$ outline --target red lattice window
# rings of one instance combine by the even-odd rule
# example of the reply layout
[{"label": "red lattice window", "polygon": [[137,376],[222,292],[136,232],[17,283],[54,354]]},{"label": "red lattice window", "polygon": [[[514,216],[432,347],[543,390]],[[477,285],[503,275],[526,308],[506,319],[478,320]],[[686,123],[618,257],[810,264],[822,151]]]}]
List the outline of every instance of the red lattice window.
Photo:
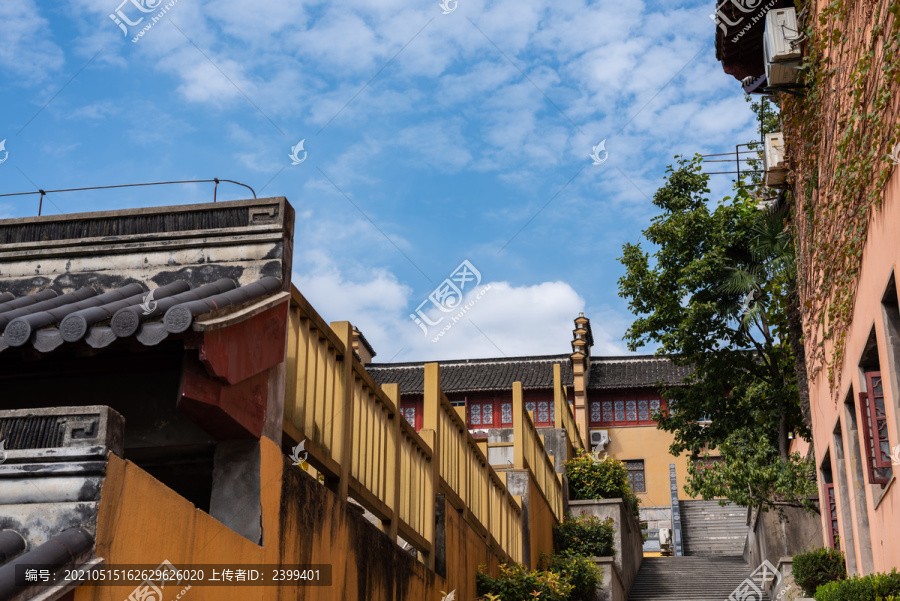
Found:
[{"label": "red lattice window", "polygon": [[590,420],[592,426],[621,426],[644,425],[654,425],[658,423],[652,419],[653,414],[665,407],[665,402],[658,399],[638,398],[634,399],[606,399],[590,402]]},{"label": "red lattice window", "polygon": [[535,426],[544,427],[551,427],[554,425],[555,413],[555,401],[526,401],[525,404],[526,411],[533,412]]},{"label": "red lattice window", "polygon": [[512,411],[512,402],[502,402],[501,405],[501,425],[507,425],[512,426],[513,422]]},{"label": "red lattice window", "polygon": [[862,429],[869,479],[870,483],[884,485],[889,481],[891,466],[891,449],[888,434],[888,429],[882,376],[879,371],[866,372],[867,391],[859,394],[859,406],[862,424]]},{"label": "red lattice window", "polygon": [[493,414],[494,406],[494,402],[470,402],[469,407],[469,426],[472,428],[483,428],[486,426],[493,426],[494,422],[494,418]]},{"label": "red lattice window", "polygon": [[825,490],[828,506],[828,528],[829,544],[833,549],[840,550],[840,544],[837,513],[835,492],[833,483],[825,483]]},{"label": "red lattice window", "polygon": [[422,411],[418,403],[414,402],[402,402],[400,411],[403,416],[410,425],[417,430],[421,430],[423,416]]}]

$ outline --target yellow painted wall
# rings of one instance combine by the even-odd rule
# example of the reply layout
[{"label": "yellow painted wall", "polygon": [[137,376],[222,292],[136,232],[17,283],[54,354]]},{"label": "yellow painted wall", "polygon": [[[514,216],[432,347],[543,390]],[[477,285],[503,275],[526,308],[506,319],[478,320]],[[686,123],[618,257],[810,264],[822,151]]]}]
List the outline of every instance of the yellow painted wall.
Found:
[{"label": "yellow painted wall", "polygon": [[553,527],[557,522],[550,507],[533,478],[530,478],[530,501],[529,514],[531,552],[530,559],[532,569],[538,569],[541,552],[553,554]]},{"label": "yellow painted wall", "polygon": [[[276,444],[264,437],[261,442],[262,521],[265,545],[259,546],[236,534],[132,463],[111,455],[100,503],[96,554],[110,564],[159,564],[165,559],[175,565],[224,563],[301,565],[324,562],[333,566],[333,585],[329,587],[279,587],[193,586],[185,597],[190,601],[214,601],[257,599],[285,599],[311,601],[440,601],[440,591],[457,590],[457,599],[475,598],[475,572],[479,564],[488,564],[496,571],[497,562],[482,539],[451,509],[446,517],[448,582],[405,553],[367,522],[363,516],[301,469],[291,466]],[[98,587],[82,586],[76,589],[75,601],[123,601],[133,590],[135,585]],[[163,601],[172,601],[181,590],[166,590]],[[256,499],[235,499],[235,503],[252,502]]]},{"label": "yellow painted wall", "polygon": [[657,429],[656,426],[634,426],[630,427],[608,428],[610,443],[605,447],[608,454],[620,460],[644,460],[646,493],[636,495],[640,498],[642,507],[670,506],[671,500],[669,465],[675,463],[679,499],[690,499],[683,490],[687,477],[687,454],[675,458],[669,452],[669,448],[674,439],[674,434]]}]

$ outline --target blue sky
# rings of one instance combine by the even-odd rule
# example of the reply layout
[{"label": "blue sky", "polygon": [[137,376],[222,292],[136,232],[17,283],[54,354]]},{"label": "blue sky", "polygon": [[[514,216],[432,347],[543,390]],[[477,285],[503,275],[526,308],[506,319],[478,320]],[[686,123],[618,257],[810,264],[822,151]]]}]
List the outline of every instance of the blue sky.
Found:
[{"label": "blue sky", "polygon": [[[674,154],[726,152],[753,138],[753,117],[736,81],[714,60],[712,2],[447,1],[448,15],[436,0],[358,0],[327,2],[296,0],[119,0],[18,1],[0,3],[0,81],[3,91],[0,134],[10,155],[0,166],[0,193],[169,180],[224,178],[247,183],[261,196],[286,196],[297,210],[293,281],[327,320],[349,320],[361,328],[383,361],[567,353],[573,319],[581,310],[592,319],[596,354],[624,354],[621,336],[632,318],[617,291],[622,243],[636,240],[655,212],[650,200]],[[212,201],[211,184],[54,194],[45,199],[45,214]],[[408,317],[466,259],[481,273],[480,285],[463,289],[466,314],[435,342],[436,326],[427,335]],[[0,218],[36,215],[37,196],[0,198]],[[247,198],[246,189],[222,184],[219,199]],[[713,175],[713,196],[728,194],[730,177]],[[596,166],[588,154],[603,139],[609,155]],[[306,160],[292,166],[291,149],[303,139]],[[124,32],[109,16],[117,11],[136,24]],[[453,316],[428,303],[430,320]],[[131,40],[161,11],[167,12],[135,42]]]}]

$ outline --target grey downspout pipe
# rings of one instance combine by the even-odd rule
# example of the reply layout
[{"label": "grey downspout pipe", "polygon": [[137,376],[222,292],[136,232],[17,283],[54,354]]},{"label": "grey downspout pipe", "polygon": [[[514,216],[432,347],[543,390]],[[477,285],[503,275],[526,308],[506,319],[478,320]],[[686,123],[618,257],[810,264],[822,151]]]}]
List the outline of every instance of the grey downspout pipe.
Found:
[{"label": "grey downspout pipe", "polygon": [[6,529],[0,531],[0,564],[4,564],[9,560],[24,551],[26,547],[26,541],[17,531]]},{"label": "grey downspout pipe", "polygon": [[27,589],[28,585],[17,585],[15,576],[17,565],[22,570],[24,566],[38,566],[42,569],[49,569],[52,574],[62,567],[73,562],[94,546],[94,539],[86,530],[76,527],[64,531],[50,540],[0,567],[0,601],[7,601]]}]

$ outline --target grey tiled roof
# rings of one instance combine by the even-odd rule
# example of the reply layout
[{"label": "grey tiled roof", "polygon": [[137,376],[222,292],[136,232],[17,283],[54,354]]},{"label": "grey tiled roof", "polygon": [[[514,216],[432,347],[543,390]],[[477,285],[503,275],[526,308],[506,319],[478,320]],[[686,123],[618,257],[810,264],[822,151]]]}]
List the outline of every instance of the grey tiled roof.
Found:
[{"label": "grey tiled roof", "polygon": [[99,291],[89,285],[71,291],[48,288],[17,298],[2,291],[0,309],[0,351],[29,344],[41,352],[49,352],[66,343],[86,342],[92,348],[103,348],[117,340],[135,335],[138,341],[147,346],[156,345],[171,334],[180,334],[189,328],[195,317],[228,307],[237,306],[277,292],[281,289],[281,280],[268,276],[240,287],[227,277],[192,289],[187,282],[179,280],[154,288],[152,297],[142,284],[135,282],[105,291]]},{"label": "grey tiled roof", "polygon": [[679,384],[690,372],[690,368],[677,366],[668,358],[649,355],[641,356],[607,357],[591,357],[591,373],[588,385],[590,390],[633,388],[642,387],[653,387],[659,382],[671,385]]},{"label": "grey tiled roof", "polygon": [[[570,355],[550,355],[546,356],[440,361],[442,388],[445,392],[468,392],[509,390],[514,382],[521,381],[524,389],[553,389],[553,363],[559,363],[562,367],[562,379],[564,385],[571,387],[573,383]],[[591,390],[653,387],[657,383],[677,384],[689,373],[689,369],[676,366],[667,358],[651,356],[626,356],[622,357],[592,357],[589,386]],[[408,363],[369,364],[365,367],[378,384],[398,383],[402,394],[419,394],[423,392],[424,361]]]},{"label": "grey tiled roof", "polygon": [[[553,363],[559,363],[562,367],[562,377],[564,384],[571,386],[573,379],[569,355],[551,355],[546,356],[440,361],[442,389],[446,392],[466,392],[504,390],[509,390],[516,381],[522,382],[524,389],[553,389]],[[422,394],[424,386],[424,362],[411,362],[413,363],[367,364],[366,369],[379,384],[396,383],[400,385],[401,394]]]}]

